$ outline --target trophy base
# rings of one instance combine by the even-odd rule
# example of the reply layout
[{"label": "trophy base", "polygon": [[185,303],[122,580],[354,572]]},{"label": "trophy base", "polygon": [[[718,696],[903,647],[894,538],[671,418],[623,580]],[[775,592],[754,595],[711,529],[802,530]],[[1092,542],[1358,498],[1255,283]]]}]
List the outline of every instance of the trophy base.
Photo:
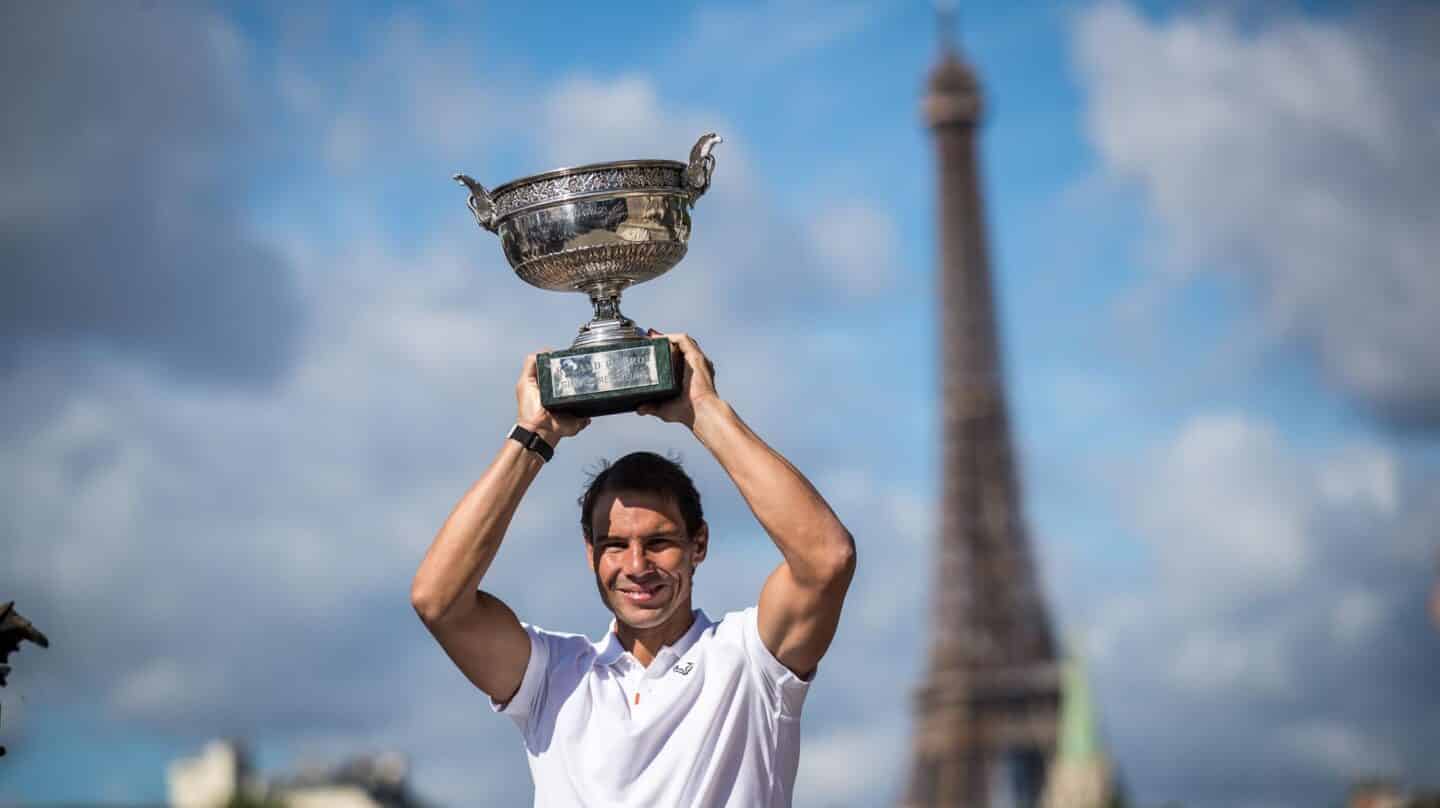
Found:
[{"label": "trophy base", "polygon": [[550,411],[585,417],[633,411],[639,404],[673,397],[680,392],[680,371],[668,340],[662,337],[624,341],[539,354],[537,358],[537,378],[543,406]]}]

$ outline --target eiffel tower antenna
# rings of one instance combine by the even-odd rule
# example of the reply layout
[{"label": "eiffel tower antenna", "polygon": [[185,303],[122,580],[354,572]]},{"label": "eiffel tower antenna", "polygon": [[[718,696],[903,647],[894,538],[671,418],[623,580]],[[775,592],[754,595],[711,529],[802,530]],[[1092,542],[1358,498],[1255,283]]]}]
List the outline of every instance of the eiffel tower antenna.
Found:
[{"label": "eiffel tower antenna", "polygon": [[934,0],[934,7],[936,15],[936,24],[940,50],[944,54],[954,54],[958,52],[957,38],[958,20],[958,0]]}]

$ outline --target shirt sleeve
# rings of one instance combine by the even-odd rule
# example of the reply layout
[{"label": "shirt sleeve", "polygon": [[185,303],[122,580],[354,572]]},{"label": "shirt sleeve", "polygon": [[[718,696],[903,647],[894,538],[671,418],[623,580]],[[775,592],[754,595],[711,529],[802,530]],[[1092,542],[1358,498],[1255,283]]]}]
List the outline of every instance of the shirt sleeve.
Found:
[{"label": "shirt sleeve", "polygon": [[760,674],[760,678],[766,689],[767,694],[781,716],[789,718],[798,718],[814,674],[808,680],[799,678],[774,656],[761,639],[758,629],[758,607],[750,607],[741,613],[742,626],[741,635],[747,657]]},{"label": "shirt sleeve", "polygon": [[551,655],[549,645],[541,632],[532,626],[521,623],[530,641],[530,654],[520,686],[508,702],[502,703],[491,699],[491,707],[495,712],[509,717],[523,729],[529,722],[533,714],[542,702]]}]

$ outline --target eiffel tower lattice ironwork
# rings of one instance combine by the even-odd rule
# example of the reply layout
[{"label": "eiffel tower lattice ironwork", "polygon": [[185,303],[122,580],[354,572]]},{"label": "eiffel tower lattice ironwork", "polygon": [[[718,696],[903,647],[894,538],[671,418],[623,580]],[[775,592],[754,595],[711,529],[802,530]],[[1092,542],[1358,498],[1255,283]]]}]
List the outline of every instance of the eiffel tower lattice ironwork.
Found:
[{"label": "eiffel tower lattice ironwork", "polygon": [[943,482],[927,678],[916,692],[911,770],[902,808],[1030,808],[1038,804],[1057,737],[1060,682],[1053,637],[1026,534],[1010,434],[987,249],[977,147],[983,95],[973,70],[961,59],[949,37],[942,37],[941,57],[929,80],[923,109],[937,147],[939,184],[938,205],[939,290],[941,305],[940,382],[943,429]]}]

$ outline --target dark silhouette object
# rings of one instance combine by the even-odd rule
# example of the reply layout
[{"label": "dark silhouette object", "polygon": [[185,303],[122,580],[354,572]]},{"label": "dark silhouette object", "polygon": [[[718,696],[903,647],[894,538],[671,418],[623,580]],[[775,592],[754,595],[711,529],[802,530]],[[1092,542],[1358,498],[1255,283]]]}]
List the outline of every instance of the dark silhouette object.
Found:
[{"label": "dark silhouette object", "polygon": [[[21,643],[27,640],[43,648],[48,648],[49,644],[48,638],[14,609],[14,601],[9,601],[0,606],[0,687],[4,687],[11,667],[8,663],[9,655],[17,651]],[[5,748],[0,745],[0,756],[5,755]]]}]

